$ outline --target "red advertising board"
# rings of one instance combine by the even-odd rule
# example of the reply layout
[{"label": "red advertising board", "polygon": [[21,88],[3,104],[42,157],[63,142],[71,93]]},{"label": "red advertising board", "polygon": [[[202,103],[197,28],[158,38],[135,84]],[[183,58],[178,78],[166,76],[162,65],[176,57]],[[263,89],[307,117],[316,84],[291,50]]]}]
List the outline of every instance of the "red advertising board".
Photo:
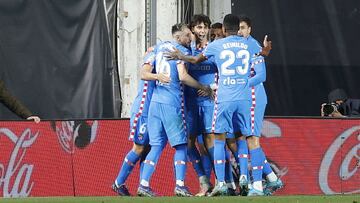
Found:
[{"label": "red advertising board", "polygon": [[[111,185],[116,177],[123,159],[133,145],[128,139],[129,120],[97,120],[95,121],[44,121],[39,124],[35,124],[31,122],[0,122],[0,197],[53,196],[101,196],[116,195],[111,189]],[[264,121],[263,137],[261,142],[268,159],[285,184],[285,188],[277,192],[276,195],[306,194],[360,193],[360,120],[320,119],[309,119],[303,118],[295,119],[275,118]],[[163,153],[150,184],[155,191],[162,195],[172,195],[174,186],[173,161],[173,151],[168,145]],[[198,189],[198,182],[192,166],[188,164],[186,183],[194,194]],[[136,167],[133,174],[129,177],[127,184],[133,194],[138,186],[139,168]]]}]

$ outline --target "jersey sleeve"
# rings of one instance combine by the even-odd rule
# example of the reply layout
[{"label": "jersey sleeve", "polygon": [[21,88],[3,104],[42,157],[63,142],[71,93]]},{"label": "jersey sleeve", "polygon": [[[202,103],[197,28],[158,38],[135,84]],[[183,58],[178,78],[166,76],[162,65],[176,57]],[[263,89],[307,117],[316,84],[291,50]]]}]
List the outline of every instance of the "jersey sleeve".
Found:
[{"label": "jersey sleeve", "polygon": [[262,49],[261,45],[259,43],[256,39],[252,38],[250,42],[251,50],[251,55],[254,56],[260,55],[260,53]]},{"label": "jersey sleeve", "polygon": [[[185,48],[181,47],[179,48],[178,46],[178,48],[181,52],[183,55],[187,56],[191,55],[191,51]],[[180,59],[175,62],[178,64],[183,64],[187,65],[189,63],[183,60],[180,60]]]},{"label": "jersey sleeve", "polygon": [[249,82],[249,86],[252,87],[257,85],[265,81],[266,79],[266,70],[265,61],[263,56],[255,56],[251,58],[251,78],[247,81]]},{"label": "jersey sleeve", "polygon": [[213,42],[209,44],[208,45],[201,54],[207,58],[207,59],[211,59],[210,58],[215,56],[217,43],[215,42],[217,41]]}]

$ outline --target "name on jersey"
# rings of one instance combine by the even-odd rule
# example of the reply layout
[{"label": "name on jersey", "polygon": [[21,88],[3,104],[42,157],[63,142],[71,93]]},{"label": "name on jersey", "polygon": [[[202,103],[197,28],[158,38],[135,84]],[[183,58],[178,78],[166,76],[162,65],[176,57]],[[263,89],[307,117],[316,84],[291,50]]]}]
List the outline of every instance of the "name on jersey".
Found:
[{"label": "name on jersey", "polygon": [[223,48],[226,49],[228,49],[234,47],[238,47],[243,49],[247,49],[248,47],[248,45],[243,43],[237,42],[231,42],[223,44]]},{"label": "name on jersey", "polygon": [[223,81],[223,85],[233,85],[242,84],[240,85],[246,84],[246,80],[244,79],[239,79],[241,78],[236,79],[229,77],[225,78]]}]

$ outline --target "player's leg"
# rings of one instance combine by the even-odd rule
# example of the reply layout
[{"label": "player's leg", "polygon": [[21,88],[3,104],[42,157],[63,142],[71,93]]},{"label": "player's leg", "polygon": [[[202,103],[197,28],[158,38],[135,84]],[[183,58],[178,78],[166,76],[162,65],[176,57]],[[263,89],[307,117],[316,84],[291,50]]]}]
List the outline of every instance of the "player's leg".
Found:
[{"label": "player's leg", "polygon": [[232,102],[224,102],[217,105],[217,110],[218,111],[214,112],[215,126],[214,156],[214,166],[217,179],[217,183],[215,187],[210,195],[212,196],[223,195],[227,195],[228,189],[225,180],[225,148],[226,132],[233,132],[232,119]]},{"label": "player's leg", "polygon": [[208,178],[210,181],[210,176],[212,168],[213,168],[214,152],[214,144],[215,136],[213,132],[213,125],[215,122],[213,118],[214,114],[214,105],[211,105],[207,106],[203,106],[201,107],[200,116],[202,121],[201,130],[203,134],[203,135],[198,137],[198,141],[200,148],[200,153],[204,159],[203,163],[205,172],[206,172]]},{"label": "player's leg", "polygon": [[201,162],[206,176],[208,180],[210,180],[212,168],[213,165],[210,157],[209,156],[211,155],[209,155],[204,143],[204,140],[203,135],[199,135],[197,138],[198,147],[201,159]]},{"label": "player's leg", "polygon": [[250,112],[251,102],[247,100],[242,100],[237,103],[237,109],[236,109],[233,121],[235,136],[237,139],[237,150],[239,160],[240,176],[239,180],[240,192],[241,195],[247,195],[248,189],[249,180],[248,173],[248,146],[245,137],[250,134],[250,125],[251,121]]},{"label": "player's leg", "polygon": [[[263,174],[266,178],[266,182],[264,186],[264,191],[265,195],[270,195],[277,190],[283,187],[283,185],[282,181],[278,178],[271,168],[271,167],[267,160],[266,161],[266,157],[264,154],[265,158],[263,165]],[[267,104],[258,103],[255,108],[254,117],[254,123],[252,127],[253,128],[252,133],[254,135],[258,137],[259,137],[261,136],[261,132],[263,121],[266,105]]]},{"label": "player's leg", "polygon": [[137,193],[140,196],[155,196],[155,194],[150,188],[149,182],[151,177],[155,170],[156,165],[165,146],[166,146],[167,140],[160,115],[162,109],[161,104],[155,102],[151,102],[149,109],[149,115],[148,119],[151,120],[151,125],[148,126],[149,140],[151,147],[150,151],[143,162],[144,163],[143,170],[141,174],[141,179],[139,187]]},{"label": "player's leg", "polygon": [[[148,144],[149,138],[148,140],[147,123],[147,117],[139,116],[137,118],[135,114],[131,116],[130,122],[131,130],[130,138],[134,143],[132,148],[127,154],[124,159],[123,163],[114,184],[112,188],[116,192],[121,196],[129,196],[130,194],[125,184],[128,177],[131,173],[134,167],[140,158],[144,153],[144,149]],[[134,121],[136,118],[136,123],[134,126]]]},{"label": "player's leg", "polygon": [[255,123],[254,113],[254,109],[249,105],[248,109],[244,107],[239,110],[241,116],[239,117],[244,120],[242,120],[243,125],[241,130],[242,134],[247,136],[247,141],[250,157],[253,181],[252,187],[248,194],[248,196],[260,195],[264,195],[263,191],[262,178],[262,174],[263,164],[265,160],[265,157],[260,145],[260,136],[253,135],[254,133],[254,126],[251,124]]},{"label": "player's leg", "polygon": [[236,185],[238,183],[240,175],[239,163],[238,154],[237,139],[235,138],[235,134],[231,133],[227,133],[226,144],[228,148],[233,156],[234,160],[231,160],[230,159],[232,168],[233,176]]},{"label": "player's leg", "polygon": [[167,137],[170,145],[176,150],[174,156],[174,164],[176,181],[176,185],[174,191],[175,195],[180,196],[192,196],[188,189],[185,185],[185,180],[187,157],[187,144],[188,142],[184,117],[182,111],[181,107],[175,107],[171,105],[164,105],[161,113],[162,114],[163,122]]},{"label": "player's leg", "polygon": [[249,175],[248,166],[249,159],[248,158],[249,156],[248,151],[248,147],[246,139],[247,138],[240,133],[236,136],[238,137],[237,140],[238,152],[237,150],[239,163],[240,175],[239,180],[240,192],[243,196],[247,195],[249,183],[250,183],[250,179]]},{"label": "player's leg", "polygon": [[150,151],[151,149],[151,147],[148,143],[144,148],[144,149],[139,161],[140,163],[139,178],[139,183],[140,183],[142,178],[141,175],[143,172],[144,165],[144,161],[146,158],[146,157]]},{"label": "player's leg", "polygon": [[228,194],[232,196],[235,196],[236,194],[236,186],[234,180],[233,173],[233,169],[231,163],[231,156],[229,150],[226,149],[226,145],[225,147],[225,162],[226,160],[225,167],[225,181],[227,185],[228,189]]},{"label": "player's leg", "polygon": [[[211,192],[212,187],[213,187],[210,182],[210,177],[213,164],[205,145],[202,135],[199,135],[197,141],[198,141],[199,149],[201,157],[201,162],[206,176],[200,181],[201,185],[201,191],[196,195],[199,196],[204,196],[208,193]],[[204,134],[204,138],[207,139],[207,135],[211,133],[212,133],[213,115],[214,109],[214,105],[211,105],[207,106],[200,106],[199,109],[199,121],[198,125],[199,131],[200,132]]]},{"label": "player's leg", "polygon": [[200,187],[200,189],[199,196],[203,196],[201,192],[203,189],[203,185],[205,185],[209,182],[206,176],[206,174],[202,164],[201,157],[199,152],[196,146],[196,142],[198,134],[200,133],[200,129],[199,126],[201,121],[199,119],[199,106],[195,105],[188,105],[187,108],[186,120],[187,122],[187,130],[189,134],[188,138],[188,147],[187,154],[188,152],[188,157],[199,179]]}]

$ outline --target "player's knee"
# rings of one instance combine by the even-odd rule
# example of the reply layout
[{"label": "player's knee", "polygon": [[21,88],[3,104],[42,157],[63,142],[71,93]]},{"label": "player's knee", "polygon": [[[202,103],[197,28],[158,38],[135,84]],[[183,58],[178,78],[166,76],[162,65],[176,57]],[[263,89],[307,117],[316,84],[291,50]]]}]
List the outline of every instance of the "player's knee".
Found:
[{"label": "player's knee", "polygon": [[210,148],[214,146],[214,141],[215,137],[214,134],[207,134],[205,137],[204,141],[206,145],[207,148]]},{"label": "player's knee", "polygon": [[260,147],[260,141],[259,137],[253,136],[251,136],[247,138],[247,140],[248,146],[250,150],[253,149]]},{"label": "player's knee", "polygon": [[222,134],[216,134],[215,137],[216,140],[220,140],[225,141],[226,139],[226,134],[224,133]]},{"label": "player's knee", "polygon": [[143,145],[141,145],[134,143],[132,150],[137,154],[139,155],[143,153],[145,148]]}]

